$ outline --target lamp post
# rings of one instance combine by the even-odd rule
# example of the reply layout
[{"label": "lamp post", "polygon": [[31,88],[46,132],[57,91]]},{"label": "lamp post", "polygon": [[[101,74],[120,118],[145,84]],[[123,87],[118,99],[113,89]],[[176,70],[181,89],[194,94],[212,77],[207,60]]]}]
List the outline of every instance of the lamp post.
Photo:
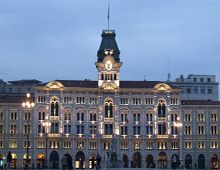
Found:
[{"label": "lamp post", "polygon": [[45,118],[44,122],[42,124],[45,128],[46,134],[45,138],[46,136],[46,145],[45,146],[46,150],[45,157],[45,167],[47,170],[47,150],[48,136],[48,127],[52,125],[51,124],[48,119],[48,114]]},{"label": "lamp post", "polygon": [[[29,129],[30,131],[29,126],[29,122],[30,116],[28,110],[27,113],[27,144],[26,142],[27,148],[27,157],[25,167],[26,170],[30,169],[29,168]],[[34,102],[31,102],[30,95],[30,93],[27,93],[26,96],[26,102],[24,102],[22,103],[22,107],[26,108],[25,107],[29,110],[31,108],[35,106]]]},{"label": "lamp post", "polygon": [[182,127],[182,122],[181,124],[180,119],[181,118],[177,117],[177,122],[174,122],[174,126],[178,128],[178,162],[179,160],[178,164],[178,166],[180,161],[179,156],[179,148],[180,144],[179,146],[180,140],[180,127]]}]

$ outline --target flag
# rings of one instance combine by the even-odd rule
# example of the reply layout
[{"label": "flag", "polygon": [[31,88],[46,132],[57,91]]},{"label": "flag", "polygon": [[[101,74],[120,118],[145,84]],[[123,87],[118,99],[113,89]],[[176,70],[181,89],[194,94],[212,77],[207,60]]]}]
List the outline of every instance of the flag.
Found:
[{"label": "flag", "polygon": [[108,13],[107,17],[109,20],[109,12],[110,8],[110,4],[109,2]]},{"label": "flag", "polygon": [[166,123],[164,121],[163,126],[165,130],[166,131],[167,131],[166,127]]}]

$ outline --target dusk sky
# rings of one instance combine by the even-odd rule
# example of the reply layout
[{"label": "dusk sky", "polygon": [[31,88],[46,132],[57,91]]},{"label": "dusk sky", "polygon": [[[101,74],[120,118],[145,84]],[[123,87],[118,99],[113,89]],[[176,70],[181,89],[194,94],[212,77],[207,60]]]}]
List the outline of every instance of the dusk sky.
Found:
[{"label": "dusk sky", "polygon": [[216,81],[220,82],[220,0],[105,0],[16,0],[0,0],[0,79],[7,81],[26,79],[35,79],[45,82],[56,80],[82,80],[87,79],[94,80],[98,80],[98,72],[95,65],[97,58],[97,54],[101,41],[101,36],[102,30],[108,28],[108,5],[110,1],[110,16],[109,21],[110,29],[114,29],[116,33],[116,39],[120,52],[120,60],[123,64],[120,70],[120,80],[143,80],[145,75],[148,81],[167,81],[168,69],[171,75],[171,81],[173,81],[182,74],[186,77],[190,74],[209,75],[216,75]]}]

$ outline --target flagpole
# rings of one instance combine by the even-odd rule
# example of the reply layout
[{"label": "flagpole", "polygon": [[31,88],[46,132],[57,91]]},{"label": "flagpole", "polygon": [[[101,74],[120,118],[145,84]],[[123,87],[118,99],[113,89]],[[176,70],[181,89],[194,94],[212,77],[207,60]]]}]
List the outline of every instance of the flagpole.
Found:
[{"label": "flagpole", "polygon": [[107,15],[108,21],[108,34],[109,32],[109,17],[110,7],[110,3],[109,1],[108,12],[108,17]]}]

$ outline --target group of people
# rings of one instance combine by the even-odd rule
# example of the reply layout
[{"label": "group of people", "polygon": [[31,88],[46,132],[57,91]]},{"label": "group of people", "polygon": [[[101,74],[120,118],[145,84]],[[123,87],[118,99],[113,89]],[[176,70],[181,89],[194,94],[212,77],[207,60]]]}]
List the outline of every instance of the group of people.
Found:
[{"label": "group of people", "polygon": [[[68,161],[66,156],[64,155],[66,154],[64,154],[61,160],[62,166],[62,170],[65,170],[68,165]],[[99,156],[99,152],[96,157],[96,162],[97,162],[96,166],[96,170],[100,170],[101,166],[100,167],[101,159],[102,159],[100,155]],[[84,159],[82,157],[80,160],[80,166],[82,170],[83,168]],[[94,169],[94,160],[92,162],[93,165],[92,166]],[[92,158],[94,159],[94,157]],[[70,169],[70,166],[69,167]]]}]

